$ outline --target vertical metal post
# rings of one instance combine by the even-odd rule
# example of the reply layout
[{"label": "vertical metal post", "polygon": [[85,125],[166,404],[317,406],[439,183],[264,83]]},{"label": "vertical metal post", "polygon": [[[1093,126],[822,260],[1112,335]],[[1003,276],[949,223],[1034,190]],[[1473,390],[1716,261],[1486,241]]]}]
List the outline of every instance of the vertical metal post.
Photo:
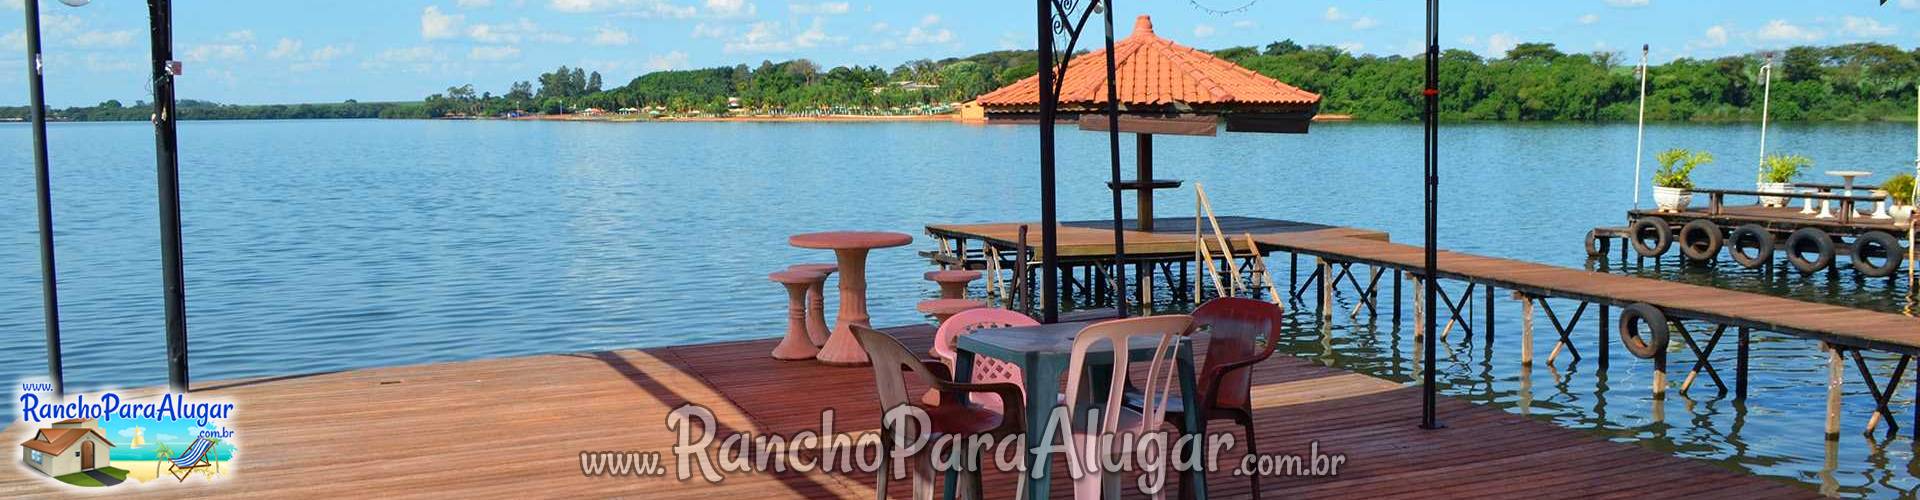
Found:
[{"label": "vertical metal post", "polygon": [[1735,397],[1736,401],[1745,401],[1747,396],[1748,380],[1750,328],[1746,327],[1739,327],[1736,366],[1736,380]]},{"label": "vertical metal post", "polygon": [[1423,380],[1422,429],[1437,429],[1441,427],[1437,419],[1437,394],[1436,379],[1437,335],[1430,333],[1435,331],[1437,315],[1437,214],[1438,180],[1437,154],[1438,126],[1437,122],[1439,45],[1438,40],[1438,0],[1427,0],[1427,40],[1424,124],[1425,140],[1425,250],[1423,286],[1424,304],[1424,319],[1428,335],[1424,336],[1424,351]]},{"label": "vertical metal post", "polygon": [[51,389],[56,398],[63,398],[64,392],[53,226],[50,179],[46,138],[46,126],[41,54],[41,41],[37,0],[24,1],[26,30],[32,127],[40,258],[42,274],[43,308],[47,360]]},{"label": "vertical metal post", "polygon": [[1037,83],[1039,95],[1040,176],[1042,233],[1041,254],[1043,260],[1041,273],[1042,323],[1054,323],[1058,321],[1058,309],[1057,220],[1055,182],[1055,115],[1057,108],[1054,79],[1055,62],[1051,0],[1037,0],[1037,56],[1038,62]]},{"label": "vertical metal post", "polygon": [[1610,346],[1609,339],[1609,305],[1602,302],[1599,306],[1597,349],[1597,361],[1598,369],[1603,372],[1609,367],[1609,352]]},{"label": "vertical metal post", "polygon": [[[1114,271],[1116,317],[1124,318],[1128,316],[1128,296],[1124,273],[1126,261],[1123,214],[1119,136],[1119,118],[1117,90],[1115,82],[1117,67],[1114,45],[1113,7],[1110,0],[1098,0],[1103,8],[1105,28],[1105,54],[1108,103],[1107,110],[1109,125],[1109,145],[1111,165],[1111,194],[1115,256],[1115,267]],[[1136,282],[1145,284],[1151,272],[1144,262],[1136,267]],[[1141,230],[1150,230],[1149,209],[1144,204],[1141,209]],[[1043,127],[1051,127],[1051,123],[1043,123]]]},{"label": "vertical metal post", "polygon": [[154,98],[154,122],[156,133],[156,152],[158,196],[165,307],[165,323],[169,389],[175,392],[185,392],[189,388],[184,275],[179,198],[176,115],[173,74],[168,66],[172,59],[171,0],[148,0],[151,28],[152,83]]},{"label": "vertical metal post", "polygon": [[1485,343],[1490,347],[1494,341],[1495,319],[1495,287],[1490,283],[1485,286],[1484,295],[1485,324],[1483,334]]}]

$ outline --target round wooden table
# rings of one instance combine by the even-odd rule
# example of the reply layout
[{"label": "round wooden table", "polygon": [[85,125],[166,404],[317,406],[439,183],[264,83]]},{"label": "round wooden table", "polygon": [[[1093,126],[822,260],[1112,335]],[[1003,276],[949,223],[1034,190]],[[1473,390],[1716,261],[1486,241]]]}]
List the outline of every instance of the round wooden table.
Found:
[{"label": "round wooden table", "polygon": [[822,363],[839,366],[863,366],[868,364],[868,357],[851,332],[851,325],[871,326],[866,304],[865,261],[871,249],[905,246],[912,243],[912,235],[892,232],[848,231],[835,231],[801,234],[790,237],[789,244],[801,248],[834,250],[840,273],[839,283],[840,299],[835,325],[829,338],[815,358]]}]

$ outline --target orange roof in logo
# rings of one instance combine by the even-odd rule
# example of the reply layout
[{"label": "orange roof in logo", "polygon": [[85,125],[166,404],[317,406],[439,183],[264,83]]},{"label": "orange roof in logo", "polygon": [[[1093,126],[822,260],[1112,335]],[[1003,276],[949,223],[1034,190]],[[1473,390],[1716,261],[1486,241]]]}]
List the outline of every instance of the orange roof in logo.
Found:
[{"label": "orange roof in logo", "polygon": [[[1138,16],[1132,35],[1114,45],[1116,63],[1115,84],[1120,102],[1129,107],[1187,106],[1214,110],[1290,108],[1315,105],[1320,101],[1320,96],[1257,73],[1231,62],[1157,36],[1148,15]],[[1060,106],[1064,109],[1104,106],[1107,102],[1105,50],[1099,50],[1077,57],[1068,66],[1061,89]],[[1039,104],[1038,79],[1036,75],[981,96],[977,102],[988,110],[1033,107]]]}]

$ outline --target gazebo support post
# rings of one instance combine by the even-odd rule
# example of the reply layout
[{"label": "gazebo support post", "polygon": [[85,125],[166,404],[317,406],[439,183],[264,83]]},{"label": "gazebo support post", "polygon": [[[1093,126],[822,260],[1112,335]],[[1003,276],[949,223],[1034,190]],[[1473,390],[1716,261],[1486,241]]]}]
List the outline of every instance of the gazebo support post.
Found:
[{"label": "gazebo support post", "polygon": [[1153,134],[1139,133],[1136,136],[1136,182],[1141,183],[1141,188],[1137,190],[1137,201],[1138,227],[1140,231],[1149,232],[1153,230],[1153,190],[1146,186],[1153,178]]}]

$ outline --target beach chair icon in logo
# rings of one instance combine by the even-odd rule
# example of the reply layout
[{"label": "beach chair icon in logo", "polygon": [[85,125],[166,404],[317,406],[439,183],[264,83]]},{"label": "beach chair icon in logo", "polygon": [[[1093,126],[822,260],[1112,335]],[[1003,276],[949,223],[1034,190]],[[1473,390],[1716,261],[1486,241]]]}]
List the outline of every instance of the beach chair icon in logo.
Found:
[{"label": "beach chair icon in logo", "polygon": [[184,482],[185,477],[192,474],[195,470],[215,466],[207,457],[213,451],[214,443],[205,437],[197,437],[190,445],[188,449],[179,457],[171,459],[168,468],[169,473],[175,475],[179,481]]}]

